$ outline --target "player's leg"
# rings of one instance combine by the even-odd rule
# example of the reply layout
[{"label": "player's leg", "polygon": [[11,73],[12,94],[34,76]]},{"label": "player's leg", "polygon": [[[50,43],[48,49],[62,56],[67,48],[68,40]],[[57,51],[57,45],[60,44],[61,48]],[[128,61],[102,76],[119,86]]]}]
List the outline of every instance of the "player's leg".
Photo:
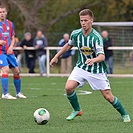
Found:
[{"label": "player's leg", "polygon": [[21,72],[19,70],[17,61],[14,55],[8,55],[8,59],[9,67],[11,70],[13,74],[13,81],[16,91],[16,97],[19,98],[26,98],[26,96],[24,96],[21,92],[21,79],[19,73]]},{"label": "player's leg", "polygon": [[26,98],[26,96],[24,96],[21,92],[21,79],[19,73],[19,68],[18,67],[14,67],[12,68],[11,68],[13,75],[13,81],[16,91],[16,97],[19,98]]},{"label": "player's leg", "polygon": [[16,89],[16,94],[20,93],[21,89],[21,79],[19,74],[19,70],[18,67],[12,67],[11,70],[13,74],[13,82]]},{"label": "player's leg", "polygon": [[21,65],[22,58],[22,53],[21,53],[17,55],[18,67],[21,72],[22,64]]},{"label": "player's leg", "polygon": [[77,95],[75,89],[78,85],[78,82],[77,82],[73,80],[68,80],[66,84],[66,88],[65,86],[66,90],[67,97],[70,103],[74,110],[66,119],[68,120],[72,120],[77,116],[82,115],[82,111],[80,111],[80,108]]},{"label": "player's leg", "polygon": [[2,88],[2,94],[5,95],[8,93],[8,79],[9,67],[7,66],[5,66],[1,68],[1,73],[2,77],[1,75]]},{"label": "player's leg", "polygon": [[16,99],[16,97],[14,97],[8,93],[8,78],[9,68],[10,67],[6,66],[2,68],[1,71],[2,76],[1,80],[2,84],[2,98],[5,99]]},{"label": "player's leg", "polygon": [[88,73],[88,78],[87,78],[89,83],[93,90],[100,90],[104,98],[111,103],[116,110],[121,114],[124,122],[130,122],[130,118],[129,116],[122,105],[118,98],[114,96],[113,95],[110,89],[111,89],[110,87],[109,80],[107,78],[106,74],[100,73],[102,74],[94,74],[90,73],[89,75]]},{"label": "player's leg", "polygon": [[84,80],[86,73],[84,73],[84,72],[81,68],[75,67],[69,77],[66,83],[66,87],[65,85],[67,97],[70,103],[73,108],[74,111],[65,119],[70,120],[71,120],[75,118],[77,116],[82,115],[82,110],[81,112],[80,106],[78,100],[77,94],[76,93],[75,88],[80,87],[82,87],[84,85],[84,81],[86,80]]},{"label": "player's leg", "polygon": [[4,95],[8,93],[8,78],[9,68],[7,60],[7,56],[4,54],[0,54],[0,65],[1,73],[1,77],[2,91],[3,96]]},{"label": "player's leg", "polygon": [[131,121],[129,116],[127,112],[125,110],[123,106],[117,97],[113,96],[112,92],[110,92],[112,91],[108,89],[106,90],[101,90],[101,92],[104,98],[111,103],[114,108],[120,113],[123,119],[123,122],[130,122]]},{"label": "player's leg", "polygon": [[78,100],[75,89],[78,85],[78,83],[76,81],[72,80],[68,80],[66,84],[66,88],[65,86],[67,97],[75,111],[80,111],[80,109],[79,105]]},{"label": "player's leg", "polygon": [[0,64],[1,72],[2,78],[1,76],[2,90],[2,98],[5,99],[17,99],[15,97],[11,96],[8,92],[8,78],[9,68],[8,64],[9,66],[7,59],[7,55],[6,54],[2,54],[1,56],[0,54],[0,59],[1,63]]}]

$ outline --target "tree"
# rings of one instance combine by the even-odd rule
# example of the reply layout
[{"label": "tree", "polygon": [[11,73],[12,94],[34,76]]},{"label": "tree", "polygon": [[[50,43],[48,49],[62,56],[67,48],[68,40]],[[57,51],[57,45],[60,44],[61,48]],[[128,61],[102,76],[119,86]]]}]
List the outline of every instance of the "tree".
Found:
[{"label": "tree", "polygon": [[[31,1],[23,0],[0,0],[3,3],[7,5],[9,11],[8,16],[13,22],[14,22],[17,34],[22,35],[25,31],[29,31],[35,34],[36,30],[41,29],[44,33],[48,34],[48,38],[50,41],[53,36],[49,39],[49,37],[52,32],[55,36],[55,32],[58,33],[60,32],[62,34],[65,32],[69,32],[76,28],[80,27],[79,22],[79,17],[78,15],[79,11],[85,8],[90,8],[94,13],[95,17],[95,21],[122,21],[133,20],[131,15],[129,14],[132,13],[132,7],[130,6],[133,2],[130,0],[78,0],[29,0]],[[54,37],[57,39],[57,36]],[[59,38],[61,37],[63,36],[59,36]]]}]

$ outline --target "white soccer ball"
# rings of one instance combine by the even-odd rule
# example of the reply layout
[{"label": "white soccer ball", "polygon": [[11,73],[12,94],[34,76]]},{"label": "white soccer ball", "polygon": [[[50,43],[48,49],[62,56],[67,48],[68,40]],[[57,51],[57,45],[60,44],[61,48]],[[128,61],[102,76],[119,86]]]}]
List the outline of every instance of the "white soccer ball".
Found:
[{"label": "white soccer ball", "polygon": [[48,112],[49,111],[44,108],[41,108],[37,109],[34,113],[34,120],[37,124],[44,125],[50,120],[50,113]]}]

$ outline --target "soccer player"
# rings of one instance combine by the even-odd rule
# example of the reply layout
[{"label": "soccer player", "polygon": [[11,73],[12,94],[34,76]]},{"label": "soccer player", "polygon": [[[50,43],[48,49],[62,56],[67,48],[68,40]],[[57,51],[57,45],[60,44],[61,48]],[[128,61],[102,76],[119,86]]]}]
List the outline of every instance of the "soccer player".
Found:
[{"label": "soccer player", "polygon": [[[2,92],[2,98],[5,99],[12,99],[23,98],[27,98],[20,92],[21,90],[21,81],[19,73],[18,64],[16,60],[15,56],[13,52],[13,47],[15,42],[14,31],[14,25],[10,20],[6,19],[7,13],[6,7],[4,5],[0,5],[0,64],[1,74]],[[13,73],[14,84],[16,89],[16,97],[14,97],[8,93],[8,79],[9,67]]]},{"label": "soccer player", "polygon": [[53,64],[58,62],[58,58],[64,53],[69,50],[74,46],[78,47],[78,60],[75,67],[69,77],[67,81],[65,86],[67,97],[70,103],[74,110],[72,112],[66,119],[69,121],[74,119],[77,115],[78,116],[82,115],[82,111],[79,104],[77,95],[76,94],[75,88],[83,86],[85,81],[89,81],[88,82],[93,90],[100,90],[104,98],[121,114],[123,122],[129,122],[131,121],[129,115],[125,110],[118,98],[112,94],[109,82],[105,73],[107,68],[105,63],[104,60],[105,59],[103,47],[103,41],[101,36],[93,27],[92,29],[92,25],[94,18],[94,16],[92,11],[88,9],[84,9],[79,13],[81,28],[79,29],[74,30],[71,34],[70,41],[67,43],[65,45],[53,58],[50,62],[50,66],[53,66]]}]

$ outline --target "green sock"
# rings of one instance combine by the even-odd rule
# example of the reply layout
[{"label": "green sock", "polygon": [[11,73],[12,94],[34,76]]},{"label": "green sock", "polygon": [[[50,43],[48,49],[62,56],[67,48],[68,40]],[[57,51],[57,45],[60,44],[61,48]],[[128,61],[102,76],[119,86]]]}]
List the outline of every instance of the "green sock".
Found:
[{"label": "green sock", "polygon": [[111,103],[116,110],[122,115],[127,115],[127,113],[122,105],[117,97],[114,97],[114,101],[115,102]]},{"label": "green sock", "polygon": [[70,103],[74,109],[76,111],[80,111],[80,108],[77,95],[76,96],[76,91],[74,91],[70,94],[67,94],[67,97]]}]

